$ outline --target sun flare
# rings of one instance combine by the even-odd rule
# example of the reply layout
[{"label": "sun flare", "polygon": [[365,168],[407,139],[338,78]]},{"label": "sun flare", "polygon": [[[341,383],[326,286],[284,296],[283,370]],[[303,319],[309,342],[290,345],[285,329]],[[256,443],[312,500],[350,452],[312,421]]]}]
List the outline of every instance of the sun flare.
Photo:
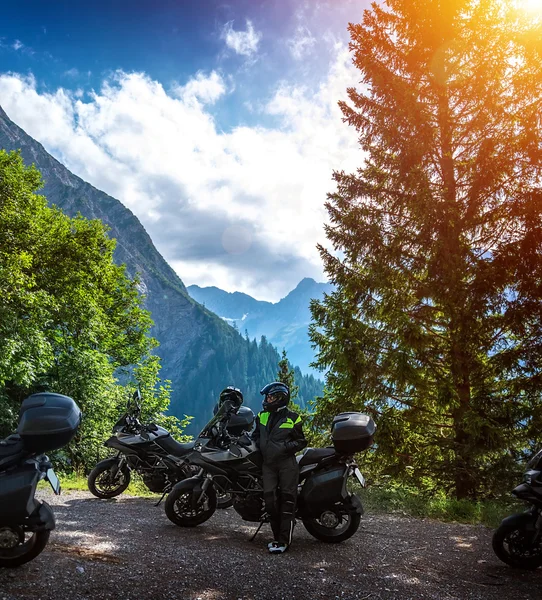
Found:
[{"label": "sun flare", "polygon": [[519,5],[526,11],[533,14],[542,14],[542,0],[520,0]]}]

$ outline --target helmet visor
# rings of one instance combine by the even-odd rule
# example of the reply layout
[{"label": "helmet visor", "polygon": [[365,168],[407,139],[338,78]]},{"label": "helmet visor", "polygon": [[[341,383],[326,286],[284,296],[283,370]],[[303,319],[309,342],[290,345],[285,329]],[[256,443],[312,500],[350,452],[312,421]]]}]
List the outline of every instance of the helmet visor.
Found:
[{"label": "helmet visor", "polygon": [[277,393],[273,393],[275,394],[266,394],[265,399],[266,403],[272,404],[277,401],[281,399],[284,395]]}]

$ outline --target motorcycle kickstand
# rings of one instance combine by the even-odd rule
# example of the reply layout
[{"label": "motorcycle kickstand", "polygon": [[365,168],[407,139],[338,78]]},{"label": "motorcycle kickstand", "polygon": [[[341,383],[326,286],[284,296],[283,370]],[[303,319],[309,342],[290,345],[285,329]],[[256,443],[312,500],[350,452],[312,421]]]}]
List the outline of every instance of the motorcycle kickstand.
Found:
[{"label": "motorcycle kickstand", "polygon": [[264,524],[264,521],[261,521],[258,528],[257,529],[253,536],[251,537],[250,542],[253,542],[260,530]]},{"label": "motorcycle kickstand", "polygon": [[269,521],[268,513],[264,513],[266,514],[262,515],[260,523],[256,531],[252,537],[251,536],[250,542],[253,542],[262,527],[265,523]]},{"label": "motorcycle kickstand", "polygon": [[168,494],[171,489],[171,487],[167,487],[164,491],[161,497],[157,503],[152,506],[157,507],[161,504],[161,503],[166,495]]}]

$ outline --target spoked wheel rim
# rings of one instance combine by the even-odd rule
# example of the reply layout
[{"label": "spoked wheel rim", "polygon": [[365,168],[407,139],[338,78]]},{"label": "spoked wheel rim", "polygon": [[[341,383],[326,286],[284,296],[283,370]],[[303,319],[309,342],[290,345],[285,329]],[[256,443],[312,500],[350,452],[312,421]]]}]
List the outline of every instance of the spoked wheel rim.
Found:
[{"label": "spoked wheel rim", "polygon": [[533,536],[534,532],[530,532],[524,529],[515,529],[507,534],[503,541],[503,546],[505,550],[511,558],[524,560],[527,559],[542,559],[542,537],[539,536],[538,539],[533,542]]},{"label": "spoked wheel rim", "polygon": [[97,476],[94,483],[95,486],[98,491],[104,494],[109,494],[119,489],[125,484],[126,480],[126,476],[122,470],[118,471],[115,477],[112,477],[109,469],[104,471]]},{"label": "spoked wheel rim", "polygon": [[0,559],[16,559],[26,554],[32,550],[37,540],[37,532],[25,531],[22,527],[16,526],[14,527],[0,527]]},{"label": "spoked wheel rim", "polygon": [[211,502],[207,493],[203,492],[201,497],[195,507],[193,507],[192,502],[193,492],[188,492],[180,495],[174,502],[173,509],[176,516],[181,519],[193,519],[203,514],[208,511],[212,510]]}]

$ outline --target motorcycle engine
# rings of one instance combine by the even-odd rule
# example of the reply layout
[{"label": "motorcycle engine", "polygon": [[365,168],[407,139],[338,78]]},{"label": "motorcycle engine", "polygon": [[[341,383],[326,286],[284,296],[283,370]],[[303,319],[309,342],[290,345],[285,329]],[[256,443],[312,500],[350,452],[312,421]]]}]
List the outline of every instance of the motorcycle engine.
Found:
[{"label": "motorcycle engine", "polygon": [[163,492],[166,485],[166,478],[162,475],[152,474],[154,475],[145,474],[142,476],[144,482],[148,489],[152,492],[159,493]]},{"label": "motorcycle engine", "polygon": [[234,510],[240,515],[244,521],[259,522],[264,511],[263,504],[263,494],[260,492],[254,492],[244,496],[237,495],[234,497],[233,506]]}]

